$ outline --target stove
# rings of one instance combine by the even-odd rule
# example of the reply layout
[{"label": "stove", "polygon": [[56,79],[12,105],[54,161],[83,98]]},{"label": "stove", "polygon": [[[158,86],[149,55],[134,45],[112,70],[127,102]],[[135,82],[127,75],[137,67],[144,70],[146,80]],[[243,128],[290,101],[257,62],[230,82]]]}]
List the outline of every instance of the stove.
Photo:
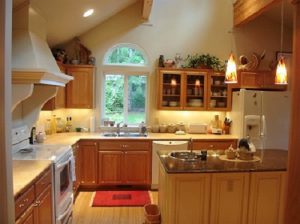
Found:
[{"label": "stove", "polygon": [[73,193],[73,182],[75,179],[75,164],[71,146],[70,145],[40,144],[29,144],[29,138],[30,134],[29,129],[25,126],[12,129],[12,156],[14,160],[52,160],[52,174],[53,179],[52,181],[53,209],[55,218],[54,219],[56,224],[64,224],[71,223],[72,219]]}]

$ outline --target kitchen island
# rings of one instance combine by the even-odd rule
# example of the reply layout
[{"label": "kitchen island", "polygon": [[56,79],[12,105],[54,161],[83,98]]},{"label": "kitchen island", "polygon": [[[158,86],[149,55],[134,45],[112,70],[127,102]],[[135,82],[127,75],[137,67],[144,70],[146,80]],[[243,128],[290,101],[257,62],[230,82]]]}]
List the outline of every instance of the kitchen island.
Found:
[{"label": "kitchen island", "polygon": [[283,212],[285,200],[286,175],[287,159],[287,151],[279,150],[264,150],[263,155],[260,151],[256,154],[262,158],[257,162],[237,162],[220,160],[218,157],[208,156],[206,161],[184,161],[172,158],[170,158],[163,150],[159,152],[161,162],[159,172],[159,205],[161,212],[163,224],[208,223],[223,223],[238,224],[249,223],[264,224],[283,223]]}]

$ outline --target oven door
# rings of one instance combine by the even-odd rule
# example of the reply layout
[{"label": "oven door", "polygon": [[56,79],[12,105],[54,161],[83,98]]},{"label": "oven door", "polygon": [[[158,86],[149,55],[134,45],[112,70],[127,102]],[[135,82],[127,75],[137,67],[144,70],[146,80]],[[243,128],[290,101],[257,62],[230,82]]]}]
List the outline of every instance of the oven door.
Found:
[{"label": "oven door", "polygon": [[71,224],[72,222],[72,215],[73,201],[73,197],[72,195],[69,199],[68,197],[67,203],[68,201],[68,207],[67,205],[66,210],[59,212],[61,213],[57,215],[56,220],[56,224]]},{"label": "oven door", "polygon": [[60,213],[68,208],[69,204],[69,198],[72,197],[73,193],[72,171],[73,167],[73,156],[74,155],[70,154],[60,161],[56,163],[55,164],[55,197],[56,215],[62,214]]}]

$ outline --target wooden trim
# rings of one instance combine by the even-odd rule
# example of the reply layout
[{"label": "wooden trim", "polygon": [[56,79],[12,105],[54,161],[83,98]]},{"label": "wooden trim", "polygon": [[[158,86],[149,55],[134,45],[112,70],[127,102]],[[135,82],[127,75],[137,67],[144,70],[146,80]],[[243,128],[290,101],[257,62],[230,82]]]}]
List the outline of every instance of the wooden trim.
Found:
[{"label": "wooden trim", "polygon": [[12,10],[12,0],[0,0],[0,33],[2,34],[0,37],[0,109],[0,126],[1,130],[0,135],[0,184],[1,182],[0,195],[1,206],[0,213],[0,223],[14,223],[14,204],[12,174],[11,142],[11,44]]},{"label": "wooden trim", "polygon": [[236,27],[246,23],[254,19],[266,11],[275,4],[279,3],[282,0],[239,0],[234,3],[234,26]]},{"label": "wooden trim", "polygon": [[291,87],[292,94],[291,105],[292,105],[290,127],[289,150],[288,157],[289,155],[288,164],[288,175],[287,198],[287,204],[285,212],[285,223],[300,223],[300,212],[299,214],[300,206],[300,162],[300,153],[299,149],[300,145],[300,133],[299,129],[300,119],[300,78],[300,64],[296,62],[300,61],[300,7],[299,0],[291,2],[295,3],[294,8],[293,46],[293,70],[291,80],[292,89]]},{"label": "wooden trim", "polygon": [[148,20],[150,16],[153,2],[153,0],[143,0],[143,6],[142,13],[142,17],[144,20]]}]

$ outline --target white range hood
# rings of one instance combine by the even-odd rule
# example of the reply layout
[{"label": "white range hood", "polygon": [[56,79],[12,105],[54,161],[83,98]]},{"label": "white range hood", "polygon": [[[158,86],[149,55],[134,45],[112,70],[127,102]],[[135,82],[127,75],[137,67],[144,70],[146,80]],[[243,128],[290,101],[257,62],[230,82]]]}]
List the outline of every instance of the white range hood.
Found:
[{"label": "white range hood", "polygon": [[46,22],[44,18],[40,16],[38,12],[29,5],[31,4],[26,4],[14,10],[13,15],[13,26],[12,49],[12,84],[43,84],[59,86],[65,86],[66,83],[73,79],[72,77],[62,73],[60,71],[46,41]]}]

